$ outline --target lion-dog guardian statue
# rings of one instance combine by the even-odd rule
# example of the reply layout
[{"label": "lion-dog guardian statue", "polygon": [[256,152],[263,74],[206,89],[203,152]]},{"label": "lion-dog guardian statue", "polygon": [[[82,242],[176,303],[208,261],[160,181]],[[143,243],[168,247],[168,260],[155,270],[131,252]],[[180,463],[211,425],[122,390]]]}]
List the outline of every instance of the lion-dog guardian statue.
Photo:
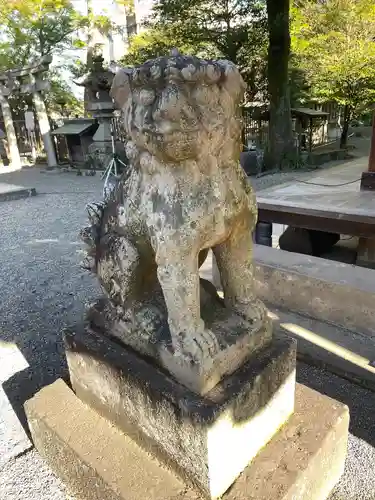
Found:
[{"label": "lion-dog guardian statue", "polygon": [[[93,204],[88,207],[90,226],[81,231],[88,248],[87,266],[97,274],[106,296],[91,307],[87,316],[90,326],[120,340],[140,353],[151,357],[181,383],[199,394],[207,393],[226,374],[234,370],[271,340],[271,329],[263,304],[254,296],[252,252],[252,234],[257,218],[256,199],[240,165],[241,123],[239,108],[245,87],[239,71],[231,62],[223,60],[204,60],[178,54],[151,60],[138,67],[119,70],[114,79],[111,94],[122,115],[123,124],[128,138],[126,152],[130,162],[129,170],[123,174],[114,193],[103,203]],[[225,300],[220,299],[211,283],[199,278],[199,268],[206,258],[209,248],[213,251],[219,269]]]}]

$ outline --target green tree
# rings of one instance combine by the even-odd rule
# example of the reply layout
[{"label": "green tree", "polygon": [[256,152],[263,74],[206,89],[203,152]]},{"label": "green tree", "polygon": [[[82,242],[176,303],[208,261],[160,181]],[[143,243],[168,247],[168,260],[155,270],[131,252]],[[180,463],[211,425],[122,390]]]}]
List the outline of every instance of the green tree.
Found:
[{"label": "green tree", "polygon": [[61,114],[65,116],[77,115],[82,116],[84,109],[84,103],[75,96],[67,82],[62,79],[58,71],[52,71],[50,75],[50,90],[45,93],[45,100],[47,109],[49,113]]},{"label": "green tree", "polygon": [[128,52],[121,61],[122,64],[129,65],[143,64],[146,60],[166,55],[174,48],[178,48],[182,53],[194,55],[202,57],[216,57],[218,53],[215,47],[211,46],[206,42],[197,40],[193,43],[184,39],[183,34],[179,33],[175,27],[171,26],[161,27],[157,25],[147,29],[132,37]]},{"label": "green tree", "polygon": [[348,131],[351,120],[368,109],[375,100],[375,6],[374,0],[328,0],[321,2],[307,0],[303,2],[295,2],[292,14],[292,49],[297,59],[299,68],[305,72],[306,79],[309,83],[312,98],[319,102],[333,101],[344,108],[343,125],[340,146],[345,147],[347,143]]},{"label": "green tree", "polygon": [[[98,29],[103,33],[108,32],[113,25],[105,15],[98,16],[89,11],[85,16],[76,11],[70,0],[0,0],[0,71],[24,66],[34,60],[46,55],[60,55],[66,50],[85,47],[86,43],[81,40],[83,31],[91,27]],[[58,110],[64,100],[67,109],[77,112],[81,109],[77,100],[66,82],[59,73],[58,68],[54,68],[50,73],[49,78],[51,85],[51,89],[46,95],[46,100],[49,110]],[[31,105],[31,97],[14,94],[11,99],[11,103],[15,116],[19,115],[27,105]]]},{"label": "green tree", "polygon": [[85,26],[86,19],[77,12],[69,0],[0,0],[0,30],[2,35],[0,45],[0,68],[6,69],[25,65],[33,59],[46,55],[59,53],[75,44],[81,46],[79,38],[74,36],[79,28]]},{"label": "green tree", "polygon": [[148,58],[167,54],[171,48],[177,48],[182,52],[186,52],[204,57],[222,57],[230,60],[238,66],[249,88],[248,100],[254,99],[257,93],[265,89],[265,58],[267,42],[267,34],[266,15],[264,1],[260,0],[160,0],[155,5],[151,16],[146,25],[147,30],[132,38],[128,56],[124,59],[125,63],[139,63]]}]

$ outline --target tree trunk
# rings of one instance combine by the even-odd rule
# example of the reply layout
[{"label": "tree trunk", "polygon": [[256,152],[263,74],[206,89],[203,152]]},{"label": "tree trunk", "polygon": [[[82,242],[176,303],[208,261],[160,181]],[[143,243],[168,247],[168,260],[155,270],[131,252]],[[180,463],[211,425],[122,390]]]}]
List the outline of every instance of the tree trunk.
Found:
[{"label": "tree trunk", "polygon": [[265,166],[268,170],[276,168],[281,169],[286,166],[294,159],[295,149],[292,127],[289,81],[289,75],[288,71],[290,51],[289,12],[290,0],[267,0],[267,7],[269,38],[268,57],[268,81],[270,101],[269,141],[265,157]]},{"label": "tree trunk", "polygon": [[[87,46],[86,59],[86,66],[87,72],[91,70],[92,66],[94,51],[95,49],[93,41],[93,27],[90,18],[90,23],[87,29],[87,38],[86,42]],[[89,91],[86,87],[84,90],[84,115],[86,118],[89,114],[88,112],[89,96]],[[92,16],[92,0],[86,0],[87,14],[89,17]]]},{"label": "tree trunk", "polygon": [[348,136],[350,120],[351,120],[351,109],[349,105],[345,105],[344,110],[343,123],[343,127],[340,139],[340,149],[345,149],[347,145]]}]

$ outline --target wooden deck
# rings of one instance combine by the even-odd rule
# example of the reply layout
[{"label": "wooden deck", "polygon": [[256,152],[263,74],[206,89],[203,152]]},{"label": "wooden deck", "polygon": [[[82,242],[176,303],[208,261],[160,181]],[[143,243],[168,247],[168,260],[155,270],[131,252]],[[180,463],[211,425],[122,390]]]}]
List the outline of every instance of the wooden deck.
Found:
[{"label": "wooden deck", "polygon": [[348,163],[341,167],[334,167],[322,173],[317,174],[305,182],[296,181],[258,192],[257,198],[259,213],[258,217],[259,221],[300,227],[356,236],[375,237],[375,192],[360,191],[360,179],[362,172],[367,170],[367,158],[362,158]]}]

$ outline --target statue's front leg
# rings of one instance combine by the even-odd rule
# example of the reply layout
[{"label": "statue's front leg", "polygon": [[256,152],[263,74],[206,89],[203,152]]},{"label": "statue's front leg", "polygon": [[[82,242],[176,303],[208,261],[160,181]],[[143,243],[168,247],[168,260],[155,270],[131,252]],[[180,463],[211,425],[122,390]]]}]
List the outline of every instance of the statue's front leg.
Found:
[{"label": "statue's front leg", "polygon": [[250,213],[246,213],[234,229],[228,239],[219,245],[213,248],[213,250],[217,263],[223,288],[225,305],[233,310],[253,324],[257,324],[265,319],[266,313],[266,309],[263,303],[256,298],[254,288],[254,277],[252,252],[253,244],[251,231],[253,224],[253,218]]},{"label": "statue's front leg", "polygon": [[156,251],[157,275],[163,291],[168,313],[168,322],[170,330],[173,349],[176,356],[181,356],[195,363],[199,363],[206,359],[212,358],[217,352],[219,348],[215,335],[210,330],[206,329],[200,315],[200,287],[198,267],[198,253],[192,249],[170,248],[164,243],[161,250]]}]

